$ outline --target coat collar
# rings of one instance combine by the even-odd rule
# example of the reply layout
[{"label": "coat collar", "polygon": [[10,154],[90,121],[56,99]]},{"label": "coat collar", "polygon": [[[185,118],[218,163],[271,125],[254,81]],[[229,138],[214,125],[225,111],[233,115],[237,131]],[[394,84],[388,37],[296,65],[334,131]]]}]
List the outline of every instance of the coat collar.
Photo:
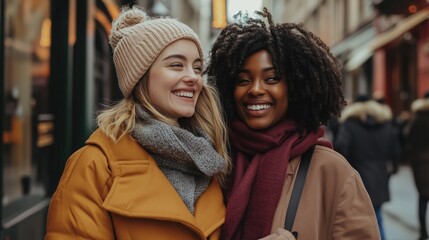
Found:
[{"label": "coat collar", "polygon": [[99,146],[107,157],[113,180],[112,186],[105,199],[103,205],[104,208],[113,213],[129,217],[164,220],[180,222],[200,235],[207,236],[224,223],[225,209],[223,202],[222,193],[218,181],[214,178],[206,190],[198,199],[195,206],[195,215],[191,214],[178,194],[152,158],[131,136],[127,135],[121,139],[115,144],[105,135],[100,130],[96,130],[86,143]]},{"label": "coat collar", "polygon": [[389,106],[384,104],[381,104],[373,100],[369,100],[371,101],[353,103],[345,107],[341,114],[340,122],[344,122],[348,119],[356,119],[362,122],[366,122],[370,118],[374,119],[376,123],[383,123],[392,120],[392,114],[391,110]]},{"label": "coat collar", "polygon": [[411,106],[411,110],[414,112],[422,112],[429,111],[429,99],[418,99],[414,101]]}]

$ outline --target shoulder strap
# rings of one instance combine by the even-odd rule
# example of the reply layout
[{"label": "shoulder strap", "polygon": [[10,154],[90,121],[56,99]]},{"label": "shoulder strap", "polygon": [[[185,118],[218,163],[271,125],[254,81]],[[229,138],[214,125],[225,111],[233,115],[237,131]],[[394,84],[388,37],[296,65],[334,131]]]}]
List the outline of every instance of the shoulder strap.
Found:
[{"label": "shoulder strap", "polygon": [[310,163],[314,149],[315,149],[315,145],[311,147],[303,154],[302,159],[300,164],[295,182],[286,215],[285,224],[285,229],[292,232],[292,228],[297,210],[299,203],[305,180]]}]

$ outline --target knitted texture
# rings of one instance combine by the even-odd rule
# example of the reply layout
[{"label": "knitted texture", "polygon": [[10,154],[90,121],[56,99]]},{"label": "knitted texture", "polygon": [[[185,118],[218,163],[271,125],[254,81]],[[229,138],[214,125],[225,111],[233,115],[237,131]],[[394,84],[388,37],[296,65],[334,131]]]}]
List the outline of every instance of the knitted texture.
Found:
[{"label": "knitted texture", "polygon": [[186,25],[174,19],[168,19],[164,18],[152,19],[141,9],[137,7],[129,8],[123,10],[117,19],[113,21],[109,42],[113,50],[113,59],[117,74],[119,87],[122,93],[125,97],[129,97],[135,86],[138,82],[148,70],[161,52],[170,44],[180,39],[187,39],[193,41],[197,46],[201,59],[203,59],[203,51],[198,37],[194,31]]},{"label": "knitted texture", "polygon": [[202,131],[194,134],[182,128],[169,125],[155,119],[140,106],[136,105],[136,126],[131,134],[144,149],[149,152],[154,159],[161,170],[175,189],[192,214],[194,211],[194,205],[199,196],[205,191],[212,177],[223,170],[226,166],[224,159],[215,151],[209,139]]}]

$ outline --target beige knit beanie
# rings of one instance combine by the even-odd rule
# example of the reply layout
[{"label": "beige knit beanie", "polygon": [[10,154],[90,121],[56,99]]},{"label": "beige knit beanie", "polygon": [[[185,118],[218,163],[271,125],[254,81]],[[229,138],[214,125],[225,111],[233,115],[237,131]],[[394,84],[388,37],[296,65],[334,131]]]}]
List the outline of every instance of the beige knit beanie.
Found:
[{"label": "beige knit beanie", "polygon": [[159,18],[155,19],[151,19],[144,10],[134,6],[133,8],[124,8],[116,20],[113,21],[110,37],[110,44],[113,50],[113,59],[118,78],[118,83],[121,91],[126,98],[129,97],[133,89],[162,51],[170,44],[180,39],[188,39],[193,41],[197,46],[201,59],[203,59],[203,51],[198,37],[194,31],[186,25],[174,19]]}]

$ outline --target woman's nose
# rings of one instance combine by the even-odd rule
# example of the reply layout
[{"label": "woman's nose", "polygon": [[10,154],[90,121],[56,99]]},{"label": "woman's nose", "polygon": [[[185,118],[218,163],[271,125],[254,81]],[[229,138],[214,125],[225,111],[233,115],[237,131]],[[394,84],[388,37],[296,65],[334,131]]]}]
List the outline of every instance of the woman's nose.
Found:
[{"label": "woman's nose", "polygon": [[250,86],[248,93],[252,95],[256,96],[264,94],[264,88],[263,83],[260,82],[262,81],[256,80],[255,81],[254,80]]},{"label": "woman's nose", "polygon": [[199,74],[195,73],[195,71],[192,67],[187,69],[184,76],[183,75],[183,79],[186,83],[193,84],[198,81],[201,77]]}]

